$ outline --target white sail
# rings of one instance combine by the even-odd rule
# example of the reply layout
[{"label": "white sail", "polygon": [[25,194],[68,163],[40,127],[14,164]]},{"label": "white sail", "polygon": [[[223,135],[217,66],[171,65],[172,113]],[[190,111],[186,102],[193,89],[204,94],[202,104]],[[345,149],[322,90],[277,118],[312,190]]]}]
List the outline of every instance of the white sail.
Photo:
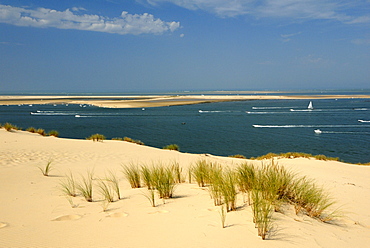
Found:
[{"label": "white sail", "polygon": [[311,102],[310,100],[308,107],[308,109],[312,110],[313,108],[312,100]]}]

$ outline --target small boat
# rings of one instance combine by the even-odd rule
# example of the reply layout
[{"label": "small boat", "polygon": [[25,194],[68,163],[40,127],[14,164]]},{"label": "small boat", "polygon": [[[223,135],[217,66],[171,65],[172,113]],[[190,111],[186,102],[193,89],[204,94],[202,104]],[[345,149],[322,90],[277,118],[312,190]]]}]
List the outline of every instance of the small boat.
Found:
[{"label": "small boat", "polygon": [[323,132],[319,129],[315,129],[314,132],[317,134],[321,134]]},{"label": "small boat", "polygon": [[310,110],[311,110],[315,109],[313,107],[312,101],[310,101],[308,107],[306,107]]},{"label": "small boat", "polygon": [[76,118],[82,117],[79,115],[75,115]]}]

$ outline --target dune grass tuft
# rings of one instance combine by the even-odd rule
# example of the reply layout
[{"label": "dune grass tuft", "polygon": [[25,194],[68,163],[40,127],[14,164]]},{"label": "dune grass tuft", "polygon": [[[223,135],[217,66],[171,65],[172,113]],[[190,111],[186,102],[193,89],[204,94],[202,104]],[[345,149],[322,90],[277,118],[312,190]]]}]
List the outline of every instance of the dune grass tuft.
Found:
[{"label": "dune grass tuft", "polygon": [[260,156],[255,158],[253,157],[250,159],[260,160],[276,158],[287,158],[291,159],[296,158],[314,158],[318,160],[322,160],[327,161],[327,160],[334,161],[339,161],[341,160],[337,157],[328,157],[324,155],[320,154],[318,155],[314,155],[306,153],[300,152],[288,152],[286,153],[282,153],[278,154],[274,153],[269,153],[265,155]]},{"label": "dune grass tuft", "polygon": [[3,126],[6,131],[10,131],[14,129],[15,130],[21,130],[21,128],[17,127],[17,126],[7,122],[7,124],[6,122]]},{"label": "dune grass tuft", "polygon": [[94,142],[97,141],[102,141],[106,139],[106,137],[104,135],[100,134],[96,133],[98,134],[94,134],[86,138],[88,140],[93,140]]},{"label": "dune grass tuft", "polygon": [[149,200],[152,207],[155,207],[156,206],[155,201],[155,193],[154,189],[148,189],[148,191],[145,195],[145,192],[143,195]]},{"label": "dune grass tuft", "polygon": [[124,136],[123,141],[127,141],[128,142],[137,144],[141,145],[145,145],[144,144],[143,142],[139,140],[135,140],[131,138],[127,137],[125,137]]},{"label": "dune grass tuft", "polygon": [[55,130],[52,130],[48,132],[48,135],[51,136],[58,137],[59,136],[59,132]]},{"label": "dune grass tuft", "polygon": [[34,133],[36,132],[36,129],[33,127],[30,127],[25,130],[32,133]]},{"label": "dune grass tuft", "polygon": [[172,144],[168,145],[162,148],[168,150],[172,150],[179,151],[179,146],[176,144]]},{"label": "dune grass tuft", "polygon": [[100,179],[99,181],[98,179],[98,188],[100,193],[103,197],[105,201],[109,202],[109,203],[114,201],[113,190],[110,185],[111,184],[106,183],[105,181]]},{"label": "dune grass tuft", "polygon": [[272,207],[270,202],[263,197],[263,192],[262,192],[258,190],[253,190],[251,195],[252,201],[252,205],[253,217],[255,224],[255,225],[258,230],[258,235],[264,240],[265,240],[267,235],[271,228],[272,224],[271,218],[272,214]]},{"label": "dune grass tuft", "polygon": [[209,186],[209,192],[214,202],[214,206],[219,206],[223,204],[223,187],[224,181],[222,168],[218,166],[214,166],[209,172],[209,179],[210,183]]},{"label": "dune grass tuft", "polygon": [[81,177],[81,182],[76,185],[76,187],[77,189],[86,200],[86,201],[91,202],[93,201],[93,172],[88,171],[86,177],[82,176]]},{"label": "dune grass tuft", "polygon": [[138,166],[132,163],[128,166],[122,166],[123,168],[123,172],[130,184],[132,188],[140,188],[141,186],[141,174]]},{"label": "dune grass tuft", "polygon": [[121,195],[119,185],[119,180],[115,173],[111,172],[113,171],[108,171],[108,175],[106,176],[106,180],[112,184],[113,189],[115,192],[119,201],[121,199]]},{"label": "dune grass tuft", "polygon": [[165,199],[172,198],[173,196],[175,185],[175,178],[174,173],[171,167],[169,166],[157,165],[157,166],[153,168],[152,180],[154,187],[157,191],[161,199]]},{"label": "dune grass tuft", "polygon": [[49,176],[49,174],[52,168],[53,168],[51,164],[52,164],[53,161],[50,158],[44,167],[41,167],[43,166],[38,167],[44,176]]},{"label": "dune grass tuft", "polygon": [[329,194],[324,191],[324,189],[316,186],[314,181],[306,178],[307,177],[303,177],[296,180],[291,195],[291,201],[295,208],[297,214],[300,212],[305,213],[309,216],[326,222],[332,220],[335,216],[335,211],[329,211],[329,208],[336,203],[330,198]]},{"label": "dune grass tuft", "polygon": [[221,190],[223,198],[223,200],[226,206],[226,210],[229,211],[235,211],[236,209],[237,192],[236,187],[236,177],[235,172],[231,170],[227,170],[227,171],[223,173],[222,178]]},{"label": "dune grass tuft", "polygon": [[145,186],[150,190],[154,189],[153,180],[153,175],[152,168],[150,168],[147,166],[141,166],[140,173],[141,177],[144,182]]},{"label": "dune grass tuft", "polygon": [[39,129],[36,130],[36,134],[37,133],[43,136],[46,136],[46,133],[44,129],[39,128]]},{"label": "dune grass tuft", "polygon": [[204,187],[208,185],[210,181],[210,171],[212,170],[213,164],[204,160],[198,160],[192,168],[192,176],[196,181],[199,187]]},{"label": "dune grass tuft", "polygon": [[170,165],[172,172],[173,170],[175,181],[175,183],[180,183],[184,182],[184,181],[182,173],[182,169],[179,164],[178,162],[172,162],[172,164]]},{"label": "dune grass tuft", "polygon": [[76,197],[77,195],[76,187],[76,183],[73,176],[71,172],[67,175],[65,180],[60,182],[61,189],[67,196]]},{"label": "dune grass tuft", "polygon": [[237,174],[237,182],[239,189],[239,190],[247,195],[247,200],[249,206],[250,204],[250,197],[251,191],[253,188],[255,184],[256,177],[257,171],[256,167],[253,164],[249,163],[244,163],[240,165],[236,168]]}]

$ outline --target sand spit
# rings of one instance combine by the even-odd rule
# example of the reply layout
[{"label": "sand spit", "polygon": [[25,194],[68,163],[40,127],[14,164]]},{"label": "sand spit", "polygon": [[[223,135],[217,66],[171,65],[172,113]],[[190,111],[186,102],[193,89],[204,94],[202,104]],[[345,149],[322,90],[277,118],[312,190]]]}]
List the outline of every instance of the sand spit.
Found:
[{"label": "sand spit", "polygon": [[[134,163],[141,164],[166,163],[177,161],[185,174],[191,164],[201,159],[217,162],[225,166],[233,167],[246,160],[219,157],[202,154],[190,154],[154,148],[121,141],[110,141],[98,142],[47,137],[22,131],[6,131],[0,128],[0,247],[172,247],[311,247],[367,247],[370,242],[370,179],[370,167],[348,164],[332,161],[318,161],[311,159],[278,159],[279,164],[297,173],[315,179],[318,185],[323,185],[331,194],[341,209],[343,216],[328,224],[301,214],[296,215],[292,207],[288,205],[283,213],[273,213],[273,230],[267,240],[263,240],[259,237],[252,221],[252,212],[250,207],[245,205],[242,196],[238,194],[237,211],[227,213],[226,228],[221,228],[220,208],[214,206],[207,189],[200,188],[194,183],[183,183],[176,186],[173,198],[164,201],[157,199],[157,207],[152,207],[144,195],[148,191],[144,188],[132,189],[122,173],[122,164]],[[94,189],[93,202],[88,202],[81,196],[72,198],[72,205],[60,190],[60,183],[68,173],[73,173],[77,181],[88,172],[94,171],[94,185],[99,178],[105,178],[109,170],[117,174],[123,199],[113,202],[103,212],[102,196]],[[52,158],[53,166],[49,177],[43,176],[38,167],[46,164]]]},{"label": "sand spit", "polygon": [[370,95],[288,95],[290,96],[282,95],[266,95],[262,93],[257,94],[245,95],[193,95],[171,96],[158,95],[148,96],[0,96],[0,105],[40,104],[88,104],[100,107],[111,108],[138,108],[155,107],[181,105],[195,104],[212,102],[233,101],[238,101],[270,99],[329,99],[352,98],[370,98]]}]

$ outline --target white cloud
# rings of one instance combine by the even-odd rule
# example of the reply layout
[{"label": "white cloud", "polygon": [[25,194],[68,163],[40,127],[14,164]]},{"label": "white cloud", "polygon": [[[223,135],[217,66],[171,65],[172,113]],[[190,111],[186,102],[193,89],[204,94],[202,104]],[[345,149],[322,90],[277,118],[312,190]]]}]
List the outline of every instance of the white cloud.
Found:
[{"label": "white cloud", "polygon": [[[232,0],[228,1],[222,0],[146,0],[149,4],[156,5],[163,2],[170,2],[176,5],[192,10],[202,10],[213,13],[222,17],[231,17],[243,15],[249,15],[258,18],[291,18],[301,20],[334,20],[349,24],[358,23],[366,23],[370,22],[370,18],[366,11],[368,4],[365,0],[352,1],[354,0],[343,0],[339,1],[335,0]],[[355,15],[352,13],[356,13],[351,9],[355,9],[357,14]],[[364,14],[358,14],[362,12]],[[136,0],[140,1],[144,0]]]},{"label": "white cloud", "polygon": [[34,10],[18,7],[14,7],[0,4],[0,23],[5,23],[18,26],[27,26],[43,28],[52,27],[62,29],[70,29],[85,30],[121,34],[133,34],[135,35],[147,33],[152,34],[161,34],[168,31],[172,32],[181,26],[179,22],[165,22],[159,19],[155,19],[153,15],[146,13],[140,15],[138,14],[130,14],[127,12],[123,11],[120,17],[110,18],[96,15],[82,14],[77,14],[77,12],[84,11],[85,9],[76,7],[63,11],[41,8]]},{"label": "white cloud", "polygon": [[301,58],[300,60],[302,64],[312,64],[321,65],[328,64],[329,62],[329,60],[325,59],[314,54],[308,54],[310,55]]},{"label": "white cloud", "polygon": [[286,34],[282,34],[280,35],[282,39],[283,42],[288,42],[292,39],[290,38],[293,37],[302,33],[303,32],[296,32],[298,33]]}]

